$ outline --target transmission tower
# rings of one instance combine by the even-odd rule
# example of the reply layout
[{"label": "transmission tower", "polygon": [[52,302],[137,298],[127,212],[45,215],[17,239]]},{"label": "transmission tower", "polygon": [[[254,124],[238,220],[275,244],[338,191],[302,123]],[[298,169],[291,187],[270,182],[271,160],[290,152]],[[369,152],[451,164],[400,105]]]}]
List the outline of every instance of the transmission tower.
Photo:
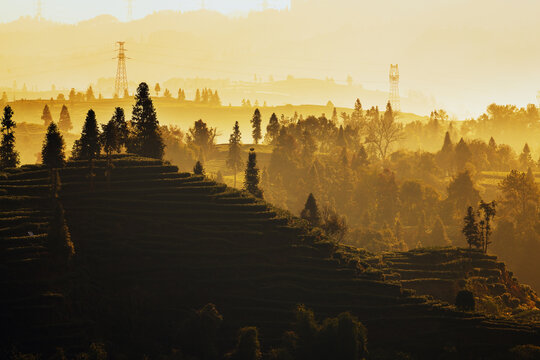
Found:
[{"label": "transmission tower", "polygon": [[37,20],[41,20],[42,18],[42,2],[41,0],[37,0],[36,3],[36,18]]},{"label": "transmission tower", "polygon": [[133,20],[133,0],[126,0],[128,4],[127,13],[127,20],[129,21]]},{"label": "transmission tower", "polygon": [[389,101],[394,111],[401,111],[400,105],[399,84],[399,73],[398,64],[392,65],[391,63],[390,68],[389,76],[390,86]]},{"label": "transmission tower", "polygon": [[124,48],[125,42],[116,42],[119,46],[118,51],[118,56],[115,58],[119,60],[118,61],[116,76],[115,87],[115,96],[125,96],[128,91],[128,84],[126,66],[126,58],[125,53],[126,49]]}]

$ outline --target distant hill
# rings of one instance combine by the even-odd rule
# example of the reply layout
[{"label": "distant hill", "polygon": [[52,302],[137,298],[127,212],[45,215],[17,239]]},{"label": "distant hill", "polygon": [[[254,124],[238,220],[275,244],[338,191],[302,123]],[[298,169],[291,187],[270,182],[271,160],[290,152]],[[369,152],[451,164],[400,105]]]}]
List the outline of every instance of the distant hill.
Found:
[{"label": "distant hill", "polygon": [[[369,329],[369,350],[390,349],[408,352],[420,359],[433,359],[449,348],[460,358],[499,355],[518,344],[540,344],[539,323],[518,321],[514,318],[487,317],[479,313],[464,313],[441,301],[415,295],[405,283],[407,270],[425,263],[416,253],[385,254],[381,259],[365,251],[334,245],[291,215],[264,202],[201,176],[178,172],[178,168],[155,160],[117,155],[110,179],[105,176],[105,160],[96,161],[91,177],[87,162],[71,162],[60,171],[61,185],[60,198],[77,253],[67,268],[54,261],[48,243],[47,228],[52,216],[48,171],[40,166],[27,166],[6,171],[0,178],[1,283],[4,290],[0,312],[3,350],[16,344],[18,349],[45,353],[59,346],[75,351],[94,341],[103,341],[118,354],[160,354],[178,346],[178,330],[193,312],[211,301],[223,315],[223,344],[230,344],[237,329],[246,325],[258,326],[264,349],[275,345],[293,320],[294,307],[301,302],[323,317],[350,310]],[[492,270],[490,258],[477,253],[441,251],[448,263],[470,257],[476,259],[473,267],[479,275]],[[401,273],[401,284],[396,278],[392,273]],[[433,277],[442,277],[432,266]],[[438,251],[432,250],[432,257],[438,258]]]}]

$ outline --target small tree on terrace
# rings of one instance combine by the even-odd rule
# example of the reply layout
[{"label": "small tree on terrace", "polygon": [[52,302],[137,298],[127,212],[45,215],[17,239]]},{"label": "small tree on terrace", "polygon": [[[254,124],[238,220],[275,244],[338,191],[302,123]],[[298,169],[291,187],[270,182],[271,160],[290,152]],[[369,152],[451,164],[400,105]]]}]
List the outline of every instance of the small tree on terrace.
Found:
[{"label": "small tree on terrace", "polygon": [[315,226],[319,226],[321,222],[321,217],[319,209],[315,198],[311,192],[306,201],[304,208],[301,213],[301,218],[307,220],[311,225]]},{"label": "small tree on terrace", "polygon": [[259,187],[260,180],[259,171],[257,167],[256,154],[253,147],[251,148],[249,153],[248,158],[247,166],[245,172],[245,177],[244,188],[253,195],[258,198],[263,199],[263,191]]},{"label": "small tree on terrace", "polygon": [[252,126],[252,136],[255,144],[258,144],[262,137],[261,128],[261,114],[258,108],[254,111],[254,112],[253,116],[250,122],[251,122]]},{"label": "small tree on terrace", "polygon": [[494,201],[486,203],[481,199],[478,211],[478,215],[480,219],[478,225],[481,243],[482,248],[485,253],[487,253],[488,245],[491,244],[490,238],[492,233],[491,224],[492,220],[496,214],[496,202]]},{"label": "small tree on terrace", "polygon": [[13,116],[13,112],[10,106],[6,106],[4,109],[4,113],[1,122],[1,126],[2,138],[0,146],[0,168],[9,168],[16,167],[19,163],[19,155],[17,151],[15,151],[15,136],[14,131],[16,124],[12,118]]},{"label": "small tree on terrace", "polygon": [[205,175],[205,172],[202,163],[199,161],[197,161],[193,169],[194,174],[197,175]]},{"label": "small tree on terrace", "polygon": [[227,165],[234,173],[234,187],[236,187],[236,181],[238,169],[242,165],[241,152],[241,133],[239,129],[239,124],[237,120],[233,128],[233,132],[230,136],[229,143],[229,149],[227,161]]}]

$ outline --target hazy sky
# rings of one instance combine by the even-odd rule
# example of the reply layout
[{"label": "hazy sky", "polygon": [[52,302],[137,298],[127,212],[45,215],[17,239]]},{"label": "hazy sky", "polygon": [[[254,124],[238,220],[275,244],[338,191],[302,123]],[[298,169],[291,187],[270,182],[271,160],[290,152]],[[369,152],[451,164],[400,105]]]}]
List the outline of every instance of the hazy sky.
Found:
[{"label": "hazy sky", "polygon": [[[110,14],[121,20],[127,20],[127,0],[95,0],[91,1],[71,0],[42,0],[42,13],[44,18],[60,22],[73,23],[104,14]],[[150,1],[138,0],[133,0],[133,18],[141,18],[158,10],[180,10],[185,11],[199,9],[203,0],[154,0]],[[15,20],[21,16],[36,15],[37,0],[0,0],[0,22],[7,22]],[[206,8],[220,11],[226,13],[244,12],[254,9],[261,9],[263,0],[204,0]],[[269,7],[282,8],[288,6],[290,0],[268,0]]]}]

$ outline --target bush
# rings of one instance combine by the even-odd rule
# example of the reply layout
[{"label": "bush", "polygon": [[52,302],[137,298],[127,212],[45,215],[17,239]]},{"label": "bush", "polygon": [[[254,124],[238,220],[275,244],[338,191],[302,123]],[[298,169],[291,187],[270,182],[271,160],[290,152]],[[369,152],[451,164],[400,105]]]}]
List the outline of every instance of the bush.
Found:
[{"label": "bush", "polygon": [[255,327],[243,327],[239,332],[237,345],[235,350],[231,353],[227,355],[227,359],[236,360],[260,360],[262,356],[260,349],[260,345],[258,336],[258,329]]},{"label": "bush", "polygon": [[464,311],[474,311],[475,309],[475,301],[474,296],[472,292],[468,290],[460,290],[456,296],[456,300],[455,304],[458,309]]}]

